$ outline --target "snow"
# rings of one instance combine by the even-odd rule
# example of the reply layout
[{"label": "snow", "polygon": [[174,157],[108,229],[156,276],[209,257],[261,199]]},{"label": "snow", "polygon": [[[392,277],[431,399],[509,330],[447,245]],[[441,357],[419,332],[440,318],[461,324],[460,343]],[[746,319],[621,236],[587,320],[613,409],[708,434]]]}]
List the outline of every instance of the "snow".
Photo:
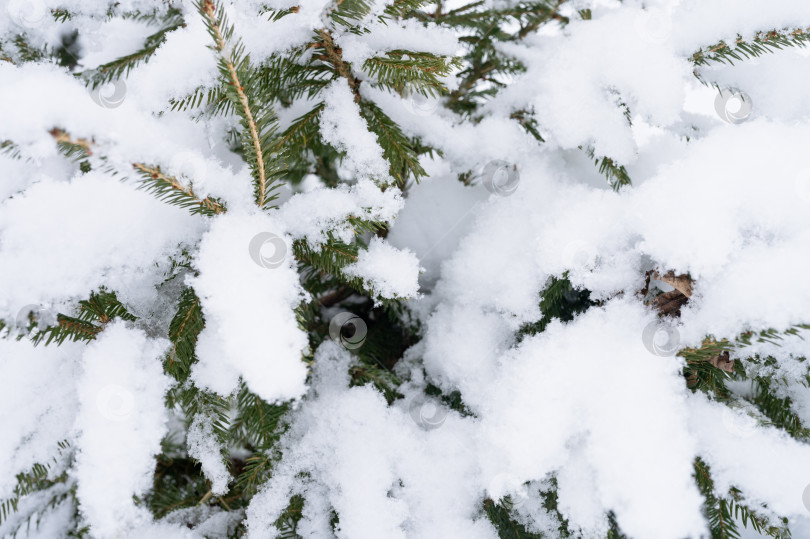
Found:
[{"label": "snow", "polygon": [[363,250],[359,253],[357,262],[351,264],[343,270],[346,275],[357,277],[363,279],[368,287],[381,297],[389,299],[415,297],[418,292],[419,261],[413,253],[407,250],[400,250],[390,245],[380,238],[374,236],[367,250]]},{"label": "snow", "polygon": [[306,239],[311,246],[316,247],[328,240],[328,232],[345,243],[352,242],[354,230],[348,221],[349,217],[362,218],[369,221],[393,222],[404,203],[400,191],[395,188],[388,188],[383,191],[369,179],[361,179],[350,187],[343,185],[335,189],[319,187],[302,193],[296,193],[286,201],[280,209],[280,215],[287,225],[288,233],[297,238]]},{"label": "snow", "polygon": [[337,149],[346,152],[345,164],[355,175],[383,181],[387,178],[389,166],[382,156],[382,149],[377,142],[376,136],[368,130],[365,120],[360,116],[360,106],[354,102],[354,97],[346,80],[342,78],[334,82],[325,91],[324,99],[325,105],[321,118],[321,134],[324,140]]},{"label": "snow", "polygon": [[377,22],[369,24],[370,33],[363,35],[358,35],[351,33],[343,34],[338,41],[343,51],[342,56],[344,60],[358,66],[362,65],[365,60],[374,56],[381,56],[391,50],[418,50],[451,57],[459,53],[460,47],[457,37],[451,29],[439,27],[433,25],[425,26],[423,23],[410,19],[397,24]]},{"label": "snow", "polygon": [[[225,537],[244,519],[251,537],[268,537],[294,494],[306,499],[297,531],[303,537],[494,539],[498,534],[481,509],[485,499],[512,501],[511,515],[530,529],[553,537],[559,524],[540,496],[556,480],[559,512],[576,534],[604,536],[610,511],[628,537],[697,538],[708,532],[692,470],[697,455],[709,464],[718,495],[736,486],[751,507],[795,522],[794,537],[808,529],[804,492],[810,479],[810,448],[773,426],[745,399],[751,385],[730,382],[731,403],[688,389],[673,345],[695,347],[709,335],[718,339],[809,323],[810,169],[806,161],[810,106],[805,90],[809,51],[790,48],[747,61],[694,68],[687,58],[701,48],[768,30],[810,27],[810,4],[796,0],[578,1],[561,6],[570,24],[554,24],[497,48],[527,67],[468,118],[449,111],[446,96],[426,99],[381,89],[361,70],[364,59],[396,49],[417,49],[447,56],[463,52],[461,34],[432,23],[379,21],[385,2],[374,1],[362,33],[330,28],[359,85],[359,96],[379,106],[403,131],[437,151],[420,159],[429,177],[395,188],[380,142],[370,129],[344,76],[280,111],[282,126],[323,101],[319,135],[342,155],[337,188],[310,174],[300,185],[284,186],[276,209],[255,208],[250,170],[228,142],[236,118],[170,110],[169,102],[216,83],[218,71],[209,36],[191,1],[177,2],[187,22],[119,84],[93,92],[66,69],[50,62],[0,63],[0,141],[13,140],[23,159],[0,154],[0,318],[11,323],[27,309],[75,314],[76,302],[103,288],[112,291],[140,319],[107,321],[93,342],[34,346],[28,338],[0,340],[0,501],[12,496],[17,474],[47,463],[50,477],[68,474],[50,493],[77,492],[48,509],[27,537],[63,535],[71,527],[87,525],[93,537]],[[155,520],[142,501],[148,495],[170,415],[163,400],[172,382],[161,365],[178,292],[190,285],[200,299],[205,322],[188,383],[228,399],[244,384],[267,403],[291,403],[279,443],[265,450],[275,464],[245,511],[199,505]],[[415,335],[395,366],[400,397],[389,403],[373,385],[354,386],[349,372],[369,349],[332,342],[322,328],[301,328],[296,310],[308,300],[293,252],[294,241],[316,249],[331,239],[367,245],[342,274],[362,281],[371,300],[405,300],[399,322]],[[64,29],[80,30],[81,71],[136,50],[155,27],[140,20],[107,16],[107,2],[40,0],[0,8],[0,43],[23,31],[34,43],[55,45]],[[228,12],[255,65],[308,42],[327,23],[331,1],[226,2]],[[810,423],[806,332],[732,351],[750,375],[767,377],[805,425]],[[254,449],[222,446],[208,417],[201,413],[178,425],[189,456],[199,462],[213,496],[226,496],[233,484],[227,461]],[[212,217],[192,215],[141,190],[132,163],[159,166],[198,195],[221,198],[228,212]],[[676,320],[659,321],[638,295],[650,269],[690,274],[695,291]],[[568,322],[552,321],[541,334],[519,336],[519,329],[541,319],[540,293],[562,275],[599,303]],[[60,155],[49,132],[56,127],[92,142],[91,171],[84,173]],[[626,166],[634,185],[614,193],[582,149]],[[724,98],[736,91],[749,96],[751,111],[735,119],[724,113]],[[510,116],[518,110],[533,115],[546,142],[541,144]],[[465,414],[426,394],[429,385],[461,396]],[[355,219],[388,223],[388,234],[356,236]],[[20,500],[21,509],[35,511],[48,497],[40,492]],[[114,11],[156,8],[154,1],[120,1]],[[59,7],[76,13],[69,23],[55,23],[47,12]],[[275,22],[262,10],[294,7],[299,10]],[[507,188],[492,183],[495,169],[509,172]],[[592,8],[592,20],[580,20],[576,9]],[[0,535],[11,533],[12,521],[0,525]],[[370,331],[387,320],[365,320]]]},{"label": "snow", "polygon": [[[59,301],[82,295],[101,286],[133,293],[140,288],[143,294],[149,294],[158,277],[149,271],[156,262],[175,252],[180,244],[191,241],[201,228],[200,223],[185,211],[162,203],[146,192],[136,190],[134,185],[112,180],[99,172],[92,172],[67,181],[45,178],[31,186],[21,195],[3,201],[0,211],[0,280],[18,285],[4,288],[0,294],[0,310],[13,314],[26,304]],[[144,219],[143,215],[153,215],[152,219]]]},{"label": "snow", "polygon": [[140,496],[151,487],[156,455],[161,451],[161,440],[166,431],[166,413],[162,400],[171,383],[169,378],[162,373],[162,357],[168,345],[167,341],[150,340],[143,331],[130,329],[121,323],[115,323],[96,341],[88,346],[83,356],[83,373],[78,383],[79,411],[75,426],[79,432],[76,465],[77,493],[80,509],[96,535],[111,537],[141,523],[151,521],[151,516],[146,509],[135,505],[133,496]]},{"label": "snow", "polygon": [[[3,382],[3,391],[0,395],[0,420],[5,431],[0,444],[0,452],[3,456],[0,466],[0,500],[10,496],[16,483],[15,478],[17,474],[29,471],[35,463],[48,463],[57,450],[60,441],[70,438],[72,425],[76,418],[78,403],[75,384],[80,373],[81,346],[67,344],[61,347],[34,347],[29,341],[0,340],[0,378]],[[64,465],[61,458],[53,471],[62,469]],[[28,398],[31,393],[39,395],[37,399]]]},{"label": "snow", "polygon": [[[198,350],[199,361],[193,366],[192,377],[197,384],[225,396],[236,390],[240,376],[256,394],[270,402],[296,398],[304,394],[307,369],[300,356],[308,345],[306,334],[299,328],[293,310],[303,296],[293,264],[289,239],[285,239],[282,225],[267,215],[230,212],[218,217],[202,241],[196,265],[200,274],[189,281],[200,298],[207,324],[199,337]],[[260,233],[262,242],[253,241]]]},{"label": "snow", "polygon": [[214,495],[226,495],[231,477],[223,461],[222,452],[216,441],[211,420],[200,413],[190,427],[187,436],[187,445],[191,456],[200,462],[204,473],[211,483],[211,489]]},{"label": "snow", "polygon": [[[314,508],[302,516],[303,535],[320,536],[329,528],[329,513],[322,508],[333,507],[341,514],[339,536],[364,538],[383,537],[408,537],[423,538],[443,536],[494,538],[494,528],[483,518],[469,519],[469,508],[479,495],[474,482],[475,468],[472,461],[458,456],[471,454],[472,426],[453,413],[449,414],[441,428],[427,431],[415,423],[405,405],[390,409],[380,394],[369,387],[348,388],[347,369],[351,360],[351,354],[328,340],[316,352],[313,392],[298,412],[296,420],[282,442],[282,461],[276,465],[272,479],[254,499],[247,512],[250,537],[265,537],[275,532],[272,524],[291,493],[301,493]],[[295,481],[299,473],[308,473],[310,480],[303,482]]]}]

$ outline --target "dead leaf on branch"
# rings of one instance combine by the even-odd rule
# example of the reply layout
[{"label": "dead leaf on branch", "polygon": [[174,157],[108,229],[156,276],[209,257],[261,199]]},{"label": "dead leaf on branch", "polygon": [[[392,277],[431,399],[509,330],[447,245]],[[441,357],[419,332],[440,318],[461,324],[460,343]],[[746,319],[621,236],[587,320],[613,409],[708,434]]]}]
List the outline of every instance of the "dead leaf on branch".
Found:
[{"label": "dead leaf on branch", "polygon": [[709,362],[715,367],[729,373],[733,373],[734,369],[734,360],[729,358],[729,351],[725,351],[710,359]]},{"label": "dead leaf on branch", "polygon": [[653,304],[659,311],[661,315],[665,315],[680,316],[680,309],[689,299],[677,290],[671,290],[673,291],[663,293],[657,296],[653,300]]},{"label": "dead leaf on branch", "polygon": [[649,291],[651,278],[672,285],[674,290],[662,293],[652,299],[650,303],[658,310],[661,316],[667,316],[680,317],[680,308],[687,303],[692,294],[692,280],[687,274],[677,275],[672,271],[662,274],[657,271],[649,271],[646,276],[645,286],[640,293],[642,297],[646,296]]},{"label": "dead leaf on branch", "polygon": [[692,294],[692,282],[688,275],[684,274],[676,276],[673,271],[670,271],[663,275],[662,275],[655,271],[652,278],[666,283],[672,286],[686,297],[690,298]]}]

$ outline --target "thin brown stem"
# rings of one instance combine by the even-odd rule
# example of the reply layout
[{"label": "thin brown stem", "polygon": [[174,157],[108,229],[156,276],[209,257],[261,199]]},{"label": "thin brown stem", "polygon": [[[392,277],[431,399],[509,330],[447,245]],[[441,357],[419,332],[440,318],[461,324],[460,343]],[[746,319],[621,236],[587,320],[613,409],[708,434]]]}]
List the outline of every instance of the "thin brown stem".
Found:
[{"label": "thin brown stem", "polygon": [[258,129],[250,108],[248,99],[238,77],[235,66],[225,51],[225,41],[215,15],[216,8],[213,0],[206,0],[203,6],[203,12],[208,19],[215,36],[216,48],[227,68],[231,82],[237,93],[245,118],[256,156],[258,177],[257,204],[260,208],[264,207],[266,192],[266,177],[264,161]]},{"label": "thin brown stem", "polygon": [[197,200],[200,205],[216,214],[225,213],[225,207],[221,204],[209,198],[200,200],[190,187],[186,187],[179,182],[176,178],[166,175],[157,167],[152,167],[142,163],[134,163],[132,167],[144,174],[151,176],[154,179],[159,179],[169,184],[174,189],[181,192],[186,195]]},{"label": "thin brown stem", "polygon": [[354,100],[357,104],[361,101],[359,90],[360,81],[353,76],[348,64],[342,60],[342,50],[336,46],[330,33],[324,29],[319,30],[319,31],[328,59],[335,68],[339,75],[346,79],[354,96]]}]

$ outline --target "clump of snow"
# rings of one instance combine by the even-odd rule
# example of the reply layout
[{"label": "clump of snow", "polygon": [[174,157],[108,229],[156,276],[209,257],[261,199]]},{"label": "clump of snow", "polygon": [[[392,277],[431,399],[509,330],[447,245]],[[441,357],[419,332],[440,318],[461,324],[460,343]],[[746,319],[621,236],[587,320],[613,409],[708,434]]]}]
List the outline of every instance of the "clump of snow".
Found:
[{"label": "clump of snow", "polygon": [[203,239],[195,262],[200,274],[189,281],[201,300],[206,326],[200,335],[197,347],[199,360],[193,367],[192,376],[195,383],[223,395],[228,395],[237,388],[240,376],[250,389],[268,402],[297,398],[304,393],[307,370],[301,355],[308,346],[306,334],[299,327],[293,310],[303,298],[292,254],[292,246],[280,222],[264,214],[242,214],[230,212],[217,218]]},{"label": "clump of snow", "polygon": [[88,346],[83,357],[84,372],[78,384],[79,410],[76,426],[78,433],[75,471],[80,510],[89,523],[93,534],[104,537],[112,537],[142,523],[151,521],[151,516],[146,508],[135,505],[133,497],[143,495],[152,485],[156,456],[161,450],[161,440],[166,431],[167,416],[162,400],[172,381],[163,373],[162,357],[168,345],[167,341],[149,339],[143,331],[128,328],[119,321],[108,326],[98,339]]},{"label": "clump of snow", "polygon": [[361,35],[346,33],[340,36],[338,41],[342,50],[342,58],[357,67],[361,66],[365,60],[373,56],[382,55],[391,50],[417,50],[451,57],[459,53],[460,47],[457,36],[452,29],[439,27],[434,25],[427,26],[421,21],[410,19],[393,24],[376,21],[368,25],[369,32]]},{"label": "clump of snow", "polygon": [[389,299],[415,297],[418,292],[419,261],[411,251],[397,249],[378,237],[373,237],[367,249],[360,251],[356,262],[343,269],[344,274],[362,279],[371,290],[381,297]]},{"label": "clump of snow", "polygon": [[395,407],[389,407],[378,391],[368,387],[348,387],[347,370],[353,356],[333,342],[327,340],[316,352],[313,390],[295,416],[294,421],[281,443],[282,460],[275,465],[273,476],[261,492],[254,497],[247,511],[249,534],[257,536],[271,536],[278,531],[273,524],[293,494],[301,494],[306,500],[298,531],[304,536],[321,536],[330,530],[330,506],[340,514],[339,535],[368,539],[381,537],[406,538],[465,537],[475,539],[494,539],[497,535],[491,523],[472,508],[479,502],[481,493],[476,484],[474,424],[441,407],[430,415],[443,417],[439,427],[428,431],[414,420],[416,410],[409,403],[418,403],[415,393]]},{"label": "clump of snow", "polygon": [[222,495],[227,493],[231,476],[223,460],[221,448],[216,439],[210,417],[198,413],[188,431],[186,442],[190,456],[199,461],[206,477],[211,483],[211,490],[214,495]]},{"label": "clump of snow", "polygon": [[334,189],[318,188],[302,193],[297,193],[282,205],[279,212],[280,219],[284,221],[290,234],[297,238],[305,238],[309,244],[315,247],[326,241],[328,232],[345,243],[352,243],[355,233],[354,228],[347,220],[351,217],[373,221],[392,222],[404,204],[400,191],[393,187],[382,190],[370,180],[362,179],[350,187],[342,185]]},{"label": "clump of snow", "polygon": [[346,153],[345,165],[357,176],[369,178],[384,182],[389,176],[389,165],[383,157],[382,149],[378,144],[376,135],[370,132],[357,104],[346,80],[342,78],[332,83],[323,93],[325,107],[321,116],[321,134],[325,142]]},{"label": "clump of snow", "polygon": [[[3,426],[4,434],[0,439],[0,499],[9,499],[16,484],[16,474],[29,471],[35,463],[52,464],[51,459],[58,454],[58,443],[70,437],[78,406],[76,391],[76,382],[80,369],[81,345],[68,343],[60,347],[34,347],[30,341],[22,340],[0,339],[0,379],[3,389],[0,393],[0,422]],[[64,464],[60,458],[59,466],[53,468],[61,472]]]},{"label": "clump of snow", "polygon": [[92,172],[74,178],[69,182],[42,179],[23,194],[0,203],[0,280],[17,285],[4,287],[0,295],[0,305],[14,312],[27,304],[62,300],[85,295],[101,286],[132,291],[153,286],[160,277],[151,272],[155,262],[174,252],[180,243],[191,240],[201,228],[200,221],[183,209],[167,205],[131,185],[106,177],[101,173]]},{"label": "clump of snow", "polygon": [[385,240],[395,247],[406,247],[414,252],[424,270],[420,275],[420,284],[431,288],[439,278],[441,262],[450,256],[457,247],[459,242],[467,233],[479,211],[478,204],[485,200],[488,194],[485,189],[465,186],[446,170],[439,169],[428,178],[410,188],[408,194],[408,202],[398,214],[395,222]]}]

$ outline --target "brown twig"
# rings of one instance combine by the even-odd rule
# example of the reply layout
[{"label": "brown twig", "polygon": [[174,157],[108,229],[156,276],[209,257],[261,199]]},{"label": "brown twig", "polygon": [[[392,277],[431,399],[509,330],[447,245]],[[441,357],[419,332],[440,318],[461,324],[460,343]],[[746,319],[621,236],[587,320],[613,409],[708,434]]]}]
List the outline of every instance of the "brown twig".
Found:
[{"label": "brown twig", "polygon": [[232,85],[236,91],[240,103],[242,107],[256,156],[258,180],[257,205],[263,209],[266,193],[266,177],[264,161],[258,129],[255,121],[246,95],[238,77],[235,66],[230,58],[225,53],[225,41],[215,15],[216,8],[213,0],[205,0],[202,11],[209,20],[212,29],[215,35],[216,47],[227,68]]},{"label": "brown twig", "polygon": [[359,87],[360,81],[353,76],[348,64],[342,60],[342,50],[336,46],[330,33],[324,29],[318,30],[324,47],[326,51],[327,59],[331,62],[338,74],[346,79],[353,94],[355,103],[359,103],[361,99],[359,91]]},{"label": "brown twig", "polygon": [[195,199],[203,207],[216,214],[225,213],[225,207],[221,204],[208,197],[204,199],[199,199],[191,187],[186,187],[179,182],[176,178],[166,175],[161,171],[159,167],[151,167],[142,163],[134,163],[132,167],[140,172],[148,175],[155,179],[159,179],[169,184],[174,189],[181,192],[187,196]]}]

